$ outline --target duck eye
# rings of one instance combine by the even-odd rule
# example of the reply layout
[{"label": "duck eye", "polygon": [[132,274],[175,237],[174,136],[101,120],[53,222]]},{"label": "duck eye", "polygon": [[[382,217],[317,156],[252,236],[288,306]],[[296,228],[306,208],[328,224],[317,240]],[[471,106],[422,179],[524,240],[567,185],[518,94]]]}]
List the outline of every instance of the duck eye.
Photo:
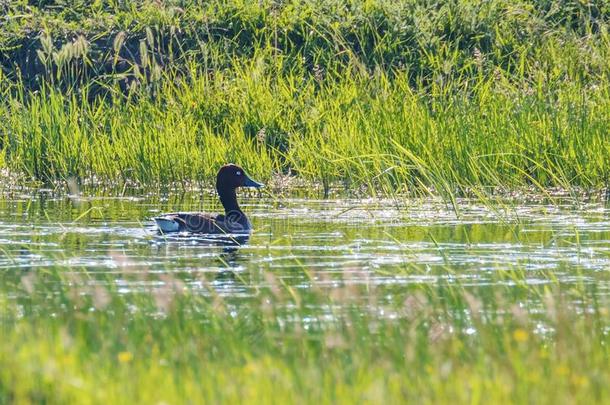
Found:
[{"label": "duck eye", "polygon": [[242,174],[241,171],[237,171],[236,174],[236,175],[240,176]]}]

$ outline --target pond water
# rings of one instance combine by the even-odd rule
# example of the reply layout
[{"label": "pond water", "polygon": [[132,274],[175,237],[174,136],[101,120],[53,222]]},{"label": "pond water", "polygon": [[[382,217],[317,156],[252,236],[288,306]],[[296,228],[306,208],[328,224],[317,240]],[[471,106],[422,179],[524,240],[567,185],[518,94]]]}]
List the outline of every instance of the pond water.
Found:
[{"label": "pond water", "polygon": [[[332,199],[272,198],[242,194],[241,203],[256,230],[247,242],[239,246],[204,238],[165,237],[157,234],[150,218],[164,211],[221,211],[214,195],[194,193],[177,195],[99,196],[72,198],[46,191],[22,193],[6,194],[0,199],[0,264],[3,296],[18,294],[9,287],[49,268],[60,269],[66,283],[89,285],[113,284],[120,293],[151,290],[169,282],[165,276],[169,275],[190,290],[207,294],[211,285],[219,295],[246,300],[262,288],[278,282],[298,292],[318,287],[328,289],[329,294],[350,294],[350,303],[367,304],[371,294],[388,301],[404,300],[412,286],[454,284],[469,288],[517,288],[521,286],[550,284],[591,290],[594,296],[610,296],[610,208],[600,203],[583,204],[509,203],[491,208],[479,203],[459,201],[459,214],[441,201],[400,199]],[[533,306],[540,297],[532,294],[521,297]],[[137,277],[144,273],[153,277]]]}]

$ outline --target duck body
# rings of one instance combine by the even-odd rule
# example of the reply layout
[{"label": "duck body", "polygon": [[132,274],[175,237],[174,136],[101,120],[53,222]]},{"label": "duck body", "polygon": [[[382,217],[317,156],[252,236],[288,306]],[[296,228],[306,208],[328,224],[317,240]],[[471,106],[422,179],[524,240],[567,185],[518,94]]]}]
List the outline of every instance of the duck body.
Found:
[{"label": "duck body", "polygon": [[207,234],[224,234],[249,233],[252,229],[251,224],[243,212],[239,213],[232,213],[228,215],[191,212],[186,212],[182,213],[174,213],[164,214],[154,219],[160,231],[164,233],[177,232],[185,232]]},{"label": "duck body", "polygon": [[240,209],[236,196],[236,189],[240,187],[262,187],[262,184],[251,179],[238,165],[228,164],[220,168],[217,176],[216,187],[220,200],[225,210],[225,214],[214,214],[191,212],[168,213],[154,218],[160,233],[166,233],[185,232],[201,234],[242,234],[251,232],[252,226],[244,212]]}]

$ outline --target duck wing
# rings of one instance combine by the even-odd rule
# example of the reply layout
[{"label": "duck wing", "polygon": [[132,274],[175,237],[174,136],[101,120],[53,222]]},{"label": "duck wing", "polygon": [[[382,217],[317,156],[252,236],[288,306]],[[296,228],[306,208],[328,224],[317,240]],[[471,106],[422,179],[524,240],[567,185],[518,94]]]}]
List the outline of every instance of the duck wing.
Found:
[{"label": "duck wing", "polygon": [[210,234],[222,234],[227,232],[224,228],[224,215],[220,214],[194,213],[168,213],[155,218],[154,219],[159,229],[162,233],[181,232],[186,232]]}]

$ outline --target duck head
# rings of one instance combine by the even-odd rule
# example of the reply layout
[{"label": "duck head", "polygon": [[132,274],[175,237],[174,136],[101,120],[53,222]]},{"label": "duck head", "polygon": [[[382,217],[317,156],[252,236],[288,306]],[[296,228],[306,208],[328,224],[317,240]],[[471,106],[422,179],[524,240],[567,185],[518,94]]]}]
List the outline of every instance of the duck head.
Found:
[{"label": "duck head", "polygon": [[221,167],[217,175],[216,188],[221,202],[227,215],[231,214],[245,217],[242,214],[236,198],[236,189],[239,187],[253,187],[258,188],[264,186],[261,184],[251,179],[242,168],[234,164],[228,164],[222,167]]},{"label": "duck head", "polygon": [[239,187],[250,187],[259,188],[264,185],[251,179],[242,168],[234,164],[228,164],[222,167],[221,167],[217,175],[216,185],[217,191],[235,189]]}]

